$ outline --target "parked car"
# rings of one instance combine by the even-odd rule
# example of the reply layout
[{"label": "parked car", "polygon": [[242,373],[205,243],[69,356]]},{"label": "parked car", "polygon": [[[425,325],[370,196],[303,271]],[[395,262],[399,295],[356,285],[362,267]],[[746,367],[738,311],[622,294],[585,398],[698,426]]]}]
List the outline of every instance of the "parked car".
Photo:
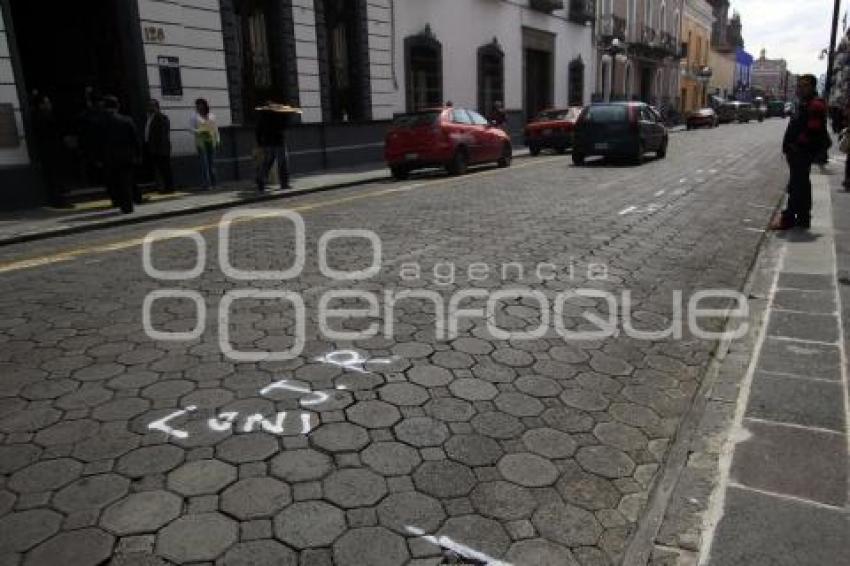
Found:
[{"label": "parked car", "polygon": [[639,102],[613,102],[611,103],[596,103],[584,108],[578,119],[574,132],[574,144],[572,156],[574,164],[582,165],[587,157],[593,155],[629,157],[639,164],[643,162],[645,153],[652,150],[660,159],[666,156],[669,140],[668,132],[658,112],[646,104]]},{"label": "parked car", "polygon": [[501,167],[508,167],[511,163],[513,150],[509,136],[505,131],[491,124],[477,112],[455,107],[445,107],[398,115],[394,119],[385,139],[385,160],[395,179],[406,179],[413,170],[432,167],[445,167],[450,174],[460,175],[465,173],[469,165],[494,162]]},{"label": "parked car", "polygon": [[542,111],[527,125],[524,132],[525,144],[529,149],[531,155],[537,155],[544,149],[553,149],[560,153],[564,153],[573,143],[573,131],[582,107],[571,107],[564,109],[554,109]]},{"label": "parked car", "polygon": [[688,130],[696,128],[705,127],[713,128],[718,127],[720,122],[717,113],[711,108],[702,108],[691,113],[686,120],[686,126]]},{"label": "parked car", "polygon": [[729,101],[720,106],[719,112],[721,123],[736,121],[743,123],[747,123],[752,120],[757,120],[761,122],[764,118],[757,108],[750,103],[738,101]]},{"label": "parked car", "polygon": [[794,103],[790,102],[786,102],[785,105],[785,113],[786,117],[789,117],[793,115],[794,111]]},{"label": "parked car", "polygon": [[767,103],[767,112],[766,116],[769,118],[772,117],[779,117],[784,118],[787,116],[786,111],[786,102],[779,100],[773,100]]}]

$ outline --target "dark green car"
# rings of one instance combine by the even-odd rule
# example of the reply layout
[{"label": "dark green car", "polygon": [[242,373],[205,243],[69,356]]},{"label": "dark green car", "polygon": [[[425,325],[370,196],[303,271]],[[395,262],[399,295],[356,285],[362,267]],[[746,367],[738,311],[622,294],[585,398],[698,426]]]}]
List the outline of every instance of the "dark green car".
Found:
[{"label": "dark green car", "polygon": [[774,100],[767,103],[767,112],[766,116],[769,118],[772,117],[777,117],[784,118],[787,116],[786,111],[786,102],[779,100]]}]

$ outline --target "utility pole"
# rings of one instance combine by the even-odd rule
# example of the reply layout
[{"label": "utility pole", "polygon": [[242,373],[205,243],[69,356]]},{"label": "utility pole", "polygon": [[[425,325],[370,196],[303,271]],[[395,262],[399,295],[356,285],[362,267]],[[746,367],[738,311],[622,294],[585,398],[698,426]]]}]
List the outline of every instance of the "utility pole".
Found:
[{"label": "utility pole", "polygon": [[832,85],[833,71],[835,56],[837,33],[841,0],[835,0],[829,52],[828,59],[828,64],[825,87],[823,97],[828,101]]}]

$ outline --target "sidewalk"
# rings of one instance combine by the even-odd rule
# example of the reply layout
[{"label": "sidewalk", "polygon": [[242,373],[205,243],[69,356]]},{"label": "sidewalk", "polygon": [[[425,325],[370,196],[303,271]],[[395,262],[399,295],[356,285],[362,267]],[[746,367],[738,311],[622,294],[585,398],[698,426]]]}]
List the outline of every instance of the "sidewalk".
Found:
[{"label": "sidewalk", "polygon": [[[850,195],[838,191],[843,163],[832,162],[829,175],[813,170],[814,204],[812,231],[778,234],[778,265],[767,299],[767,311],[753,357],[742,382],[730,441],[731,453],[721,457],[721,478],[709,514],[700,563],[713,566],[766,565],[824,566],[845,564],[850,552],[850,518],[848,514],[848,438],[845,328],[850,312],[841,308],[850,299],[838,275],[839,265],[849,267],[846,244],[832,218],[842,219],[843,229],[849,227]],[[837,244],[846,251],[837,257]]]},{"label": "sidewalk", "polygon": [[36,240],[122,225],[135,223],[252,203],[261,202],[388,179],[390,173],[385,167],[373,167],[330,171],[317,174],[293,177],[292,183],[294,190],[288,191],[270,190],[263,194],[258,194],[250,180],[226,184],[214,191],[202,191],[198,189],[186,189],[167,195],[152,193],[146,194],[147,202],[137,206],[133,214],[125,215],[113,207],[104,193],[102,200],[86,202],[75,205],[74,209],[65,210],[42,208],[0,214],[0,246],[27,241]]}]

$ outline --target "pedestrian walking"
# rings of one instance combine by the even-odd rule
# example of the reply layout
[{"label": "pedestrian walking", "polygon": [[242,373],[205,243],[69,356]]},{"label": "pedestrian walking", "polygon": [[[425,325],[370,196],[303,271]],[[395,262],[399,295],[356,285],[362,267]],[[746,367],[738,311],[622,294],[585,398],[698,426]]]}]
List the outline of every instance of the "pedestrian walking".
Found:
[{"label": "pedestrian walking", "polygon": [[36,154],[40,163],[47,194],[48,205],[57,208],[65,208],[69,206],[66,200],[64,183],[62,178],[63,148],[61,135],[58,124],[53,111],[52,101],[45,95],[36,93],[33,103],[34,110],[32,122]]},{"label": "pedestrian walking", "polygon": [[845,118],[844,123],[846,124],[839,137],[839,149],[845,156],[845,171],[842,185],[846,191],[850,191],[850,126],[846,126],[850,123],[850,98],[849,96],[845,102],[845,106],[843,110]]},{"label": "pedestrian walking", "polygon": [[91,86],[85,88],[84,97],[85,108],[77,118],[77,129],[81,154],[84,161],[85,181],[92,186],[101,185],[105,183],[102,167],[104,159],[103,154],[104,150],[103,141],[103,126],[106,114],[103,108],[102,96]]},{"label": "pedestrian walking", "polygon": [[160,184],[160,192],[166,194],[174,192],[171,159],[170,119],[161,110],[159,102],[151,99],[148,104],[144,144],[145,156],[155,176]]},{"label": "pedestrian walking", "polygon": [[257,190],[261,193],[265,191],[268,178],[273,166],[277,163],[277,172],[281,190],[290,190],[288,160],[285,129],[287,113],[297,111],[288,106],[279,105],[269,102],[264,106],[257,109],[256,141],[260,155],[257,170]]},{"label": "pedestrian walking", "polygon": [[119,207],[124,214],[132,213],[134,209],[133,204],[141,202],[141,196],[134,181],[134,171],[140,160],[140,141],[136,127],[132,119],[120,114],[120,105],[118,99],[113,96],[107,96],[102,100],[106,116],[103,126],[104,154],[104,171],[108,191],[113,203]]},{"label": "pedestrian walking", "polygon": [[797,93],[799,100],[796,112],[790,119],[783,141],[783,152],[787,159],[790,171],[787,205],[781,216],[771,223],[771,229],[784,230],[796,227],[808,229],[811,223],[812,189],[810,177],[812,165],[818,157],[831,144],[827,130],[827,106],[825,101],[817,96],[816,86],[817,80],[814,75],[807,74],[800,77],[797,86]]},{"label": "pedestrian walking", "polygon": [[208,190],[216,186],[215,155],[221,141],[215,115],[210,110],[208,102],[202,98],[195,100],[195,111],[190,119],[190,129],[195,137],[196,146],[199,156],[203,189]]}]

